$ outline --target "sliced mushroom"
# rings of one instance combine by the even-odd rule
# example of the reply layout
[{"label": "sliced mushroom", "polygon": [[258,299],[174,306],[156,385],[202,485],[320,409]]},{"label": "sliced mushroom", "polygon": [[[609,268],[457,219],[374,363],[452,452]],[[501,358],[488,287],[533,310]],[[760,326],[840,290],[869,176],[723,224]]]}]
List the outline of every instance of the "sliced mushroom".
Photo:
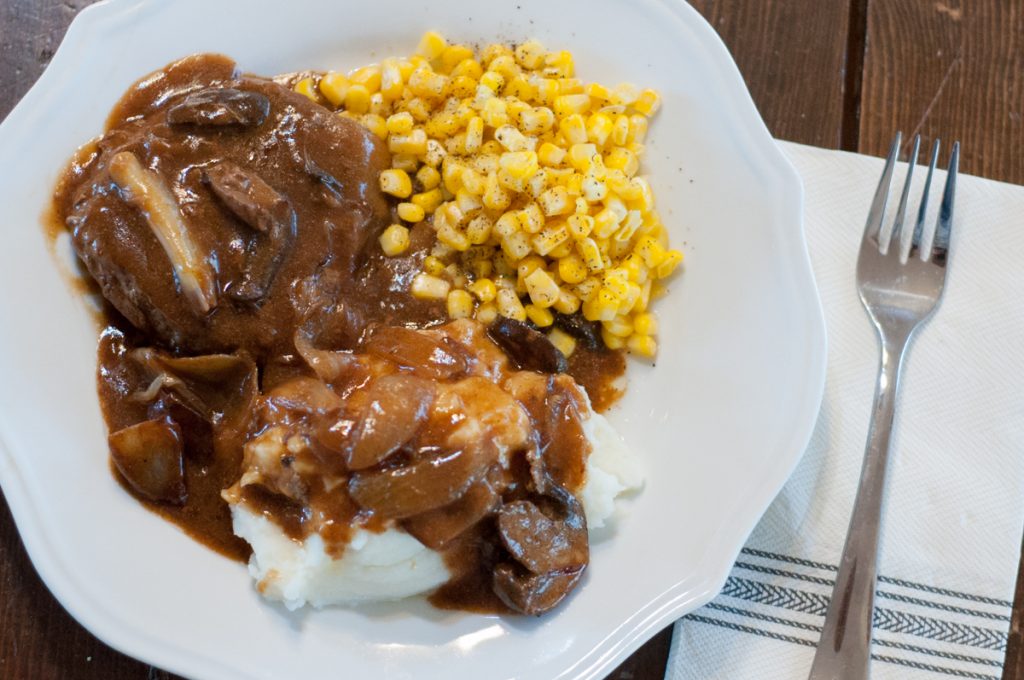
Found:
[{"label": "sliced mushroom", "polygon": [[500,564],[495,568],[492,584],[494,592],[511,609],[527,615],[540,615],[554,608],[576,585],[586,567],[563,572],[551,572],[543,574],[533,574],[517,569],[512,564]]},{"label": "sliced mushroom", "polygon": [[540,574],[580,567],[586,564],[589,554],[585,523],[578,522],[575,517],[569,516],[568,521],[549,518],[537,505],[529,501],[516,501],[503,506],[498,513],[498,530],[504,546],[516,560],[534,574]]},{"label": "sliced mushroom", "polygon": [[262,124],[269,115],[270,101],[268,97],[257,92],[221,87],[210,87],[190,93],[178,103],[170,107],[167,112],[167,123],[212,126],[256,126]]},{"label": "sliced mushroom", "polygon": [[494,487],[485,480],[481,480],[470,487],[463,496],[450,505],[423,513],[406,519],[403,523],[403,528],[427,547],[436,550],[441,550],[451,541],[475,525],[492,511],[499,501],[499,496]]},{"label": "sliced mushroom", "polygon": [[563,314],[559,313],[555,315],[554,325],[580,341],[584,347],[590,350],[598,350],[604,347],[599,323],[587,320],[580,314]]},{"label": "sliced mushroom", "polygon": [[464,351],[454,341],[444,336],[439,337],[428,332],[418,331],[396,326],[377,327],[365,345],[365,349],[368,353],[391,361],[424,377],[436,380],[451,379],[465,375],[469,369],[469,360]]},{"label": "sliced mushroom", "polygon": [[350,479],[348,487],[350,496],[362,507],[387,518],[400,519],[416,515],[450,504],[462,496],[473,483],[482,478],[498,458],[497,448],[487,441],[480,441],[473,446],[428,457],[406,466],[376,471],[357,473]]},{"label": "sliced mushroom", "polygon": [[229,438],[245,430],[252,414],[258,390],[256,366],[252,359],[243,354],[220,354],[191,357],[172,357],[147,347],[133,350],[131,357],[153,375],[150,389],[136,395],[135,400],[146,401],[156,398],[161,390],[173,391],[184,404],[204,417],[214,428],[216,438]]},{"label": "sliced mushroom", "polygon": [[353,470],[361,470],[379,464],[410,440],[426,420],[436,396],[436,390],[433,382],[412,375],[396,374],[381,377],[371,383],[361,396],[365,400],[348,454],[348,467]]},{"label": "sliced mushroom", "polygon": [[239,284],[228,289],[227,294],[237,300],[252,302],[262,300],[267,294],[275,276],[295,240],[297,229],[297,215],[287,199],[254,173],[227,161],[212,165],[204,171],[203,178],[213,192],[230,211],[259,234],[249,242],[242,280]]},{"label": "sliced mushroom", "polygon": [[110,434],[108,440],[112,459],[121,474],[134,490],[150,500],[181,505],[187,500],[187,492],[185,483],[182,438],[178,425],[164,420],[148,420]]},{"label": "sliced mushroom", "polygon": [[568,363],[561,351],[556,348],[544,334],[519,321],[505,317],[498,317],[488,328],[489,337],[504,350],[520,369],[545,373],[562,373],[568,370]]},{"label": "sliced mushroom", "polygon": [[190,234],[172,194],[158,174],[142,166],[137,157],[130,152],[122,151],[113,156],[109,163],[109,171],[112,179],[119,188],[123,199],[141,211],[161,244],[171,263],[181,291],[199,314],[206,314],[216,305],[217,289],[215,272]]}]

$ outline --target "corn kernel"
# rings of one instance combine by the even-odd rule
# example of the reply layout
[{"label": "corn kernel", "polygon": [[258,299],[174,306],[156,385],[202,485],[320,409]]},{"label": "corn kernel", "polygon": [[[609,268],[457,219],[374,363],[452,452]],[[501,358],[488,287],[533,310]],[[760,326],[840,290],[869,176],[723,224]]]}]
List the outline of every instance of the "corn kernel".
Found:
[{"label": "corn kernel", "polygon": [[524,307],[527,318],[540,328],[545,328],[551,326],[554,321],[554,316],[552,312],[546,308],[540,307],[534,304],[528,304]]},{"label": "corn kernel", "polygon": [[452,285],[447,280],[425,273],[419,273],[414,278],[411,284],[410,289],[411,294],[418,299],[439,300],[446,299]]},{"label": "corn kernel", "polygon": [[568,229],[564,223],[558,223],[549,225],[533,238],[532,242],[535,250],[542,255],[548,255],[556,248],[568,240],[569,236]]},{"label": "corn kernel", "polygon": [[595,157],[598,157],[596,146],[591,143],[578,143],[573,145],[569,148],[568,155],[569,163],[580,172],[585,172],[590,169],[594,161]]},{"label": "corn kernel", "polygon": [[294,91],[305,96],[314,102],[318,101],[317,93],[313,78],[309,77],[299,80],[294,86]]},{"label": "corn kernel", "polygon": [[348,78],[351,84],[364,86],[370,94],[380,91],[381,83],[381,71],[379,66],[367,66],[356,69],[349,73]]},{"label": "corn kernel", "polygon": [[417,48],[416,53],[426,58],[431,60],[439,58],[442,54],[447,46],[447,41],[439,33],[432,31],[424,33]]},{"label": "corn kernel", "polygon": [[533,303],[537,306],[545,308],[550,307],[558,300],[560,291],[558,284],[553,280],[548,272],[541,268],[537,268],[528,276],[524,277],[524,281],[529,295]]},{"label": "corn kernel", "polygon": [[445,75],[436,73],[427,66],[422,66],[412,73],[408,81],[408,89],[417,96],[429,99],[438,99],[443,98],[447,90],[449,82],[449,78]]},{"label": "corn kernel", "polygon": [[572,336],[558,328],[554,328],[548,334],[549,341],[567,358],[571,357],[576,348],[577,341]]},{"label": "corn kernel", "polygon": [[601,201],[608,195],[607,185],[602,181],[600,181],[589,175],[582,180],[582,195],[588,202],[595,203]]},{"label": "corn kernel", "polygon": [[611,98],[611,93],[609,89],[603,85],[596,83],[590,83],[585,87],[584,91],[590,96],[592,101],[595,99],[605,101]]},{"label": "corn kernel", "polygon": [[602,328],[601,334],[602,340],[607,348],[613,350],[623,349],[626,345],[626,341],[622,338],[609,333],[606,329]]},{"label": "corn kernel", "polygon": [[564,50],[550,53],[545,56],[545,70],[562,78],[571,78],[574,74],[574,61],[571,52]]},{"label": "corn kernel", "polygon": [[544,215],[548,217],[568,213],[573,207],[566,189],[560,186],[556,186],[544,192],[538,199],[538,203]]},{"label": "corn kernel", "polygon": [[320,78],[319,85],[320,92],[330,103],[336,107],[340,106],[345,100],[350,83],[347,77],[343,74],[336,72],[329,72]]},{"label": "corn kernel", "polygon": [[503,252],[515,261],[517,261],[528,255],[532,250],[528,235],[520,231],[516,232],[502,238],[501,245]]},{"label": "corn kernel", "polygon": [[537,255],[529,255],[518,262],[516,266],[516,272],[519,279],[524,279],[538,269],[543,269],[546,263],[544,259]]},{"label": "corn kernel", "polygon": [[543,65],[546,51],[542,44],[536,40],[529,40],[517,46],[514,51],[515,61],[523,68],[530,70],[535,70]]},{"label": "corn kernel", "polygon": [[483,197],[483,203],[488,209],[495,210],[502,210],[508,208],[511,202],[511,197],[505,189],[499,185],[496,172],[492,172],[487,175],[486,188]]},{"label": "corn kernel", "polygon": [[471,49],[463,45],[450,45],[444,49],[440,56],[440,68],[443,73],[449,73],[454,70],[456,66],[465,60],[472,60],[473,54]]},{"label": "corn kernel", "polygon": [[496,319],[498,315],[498,310],[497,305],[492,302],[488,302],[478,306],[476,310],[475,317],[481,324],[488,325]]},{"label": "corn kernel", "polygon": [[657,274],[658,278],[663,279],[669,277],[683,260],[683,254],[677,250],[671,250],[666,253],[664,257],[657,267]]},{"label": "corn kernel", "polygon": [[626,344],[630,352],[637,354],[646,358],[654,358],[657,353],[657,343],[650,335],[633,335],[628,339]]},{"label": "corn kernel", "polygon": [[665,252],[663,247],[651,236],[646,236],[639,239],[633,251],[638,254],[649,268],[655,268],[662,263],[665,258]]},{"label": "corn kernel", "polygon": [[497,292],[497,309],[499,314],[506,317],[520,321],[526,321],[526,315],[525,309],[514,290],[503,288]]},{"label": "corn kernel", "polygon": [[380,189],[384,192],[396,197],[403,198],[409,197],[412,192],[412,183],[407,173],[403,170],[389,169],[381,172],[379,178]]},{"label": "corn kernel", "polygon": [[609,101],[614,105],[623,105],[628,106],[634,103],[640,97],[640,89],[634,84],[625,82],[617,84],[612,90],[612,96]]},{"label": "corn kernel", "polygon": [[408,135],[412,132],[415,122],[411,113],[406,111],[393,114],[387,118],[387,131],[392,134],[404,135]]},{"label": "corn kernel", "polygon": [[398,224],[393,224],[384,230],[379,239],[383,252],[389,256],[394,256],[402,253],[409,247],[409,232],[407,228]]},{"label": "corn kernel", "polygon": [[526,180],[539,170],[539,165],[535,151],[510,151],[501,155],[500,160],[500,168],[517,180]]},{"label": "corn kernel", "polygon": [[444,200],[443,195],[439,187],[434,189],[420,193],[414,194],[410,197],[410,201],[423,209],[428,214],[432,214]]},{"label": "corn kernel", "polygon": [[588,140],[599,146],[604,146],[611,135],[614,125],[612,119],[606,114],[598,112],[591,115],[586,122],[586,127]]},{"label": "corn kernel", "polygon": [[384,118],[378,115],[370,113],[371,114],[365,114],[361,117],[360,121],[364,127],[377,136],[382,139],[387,139],[387,133],[386,122]]},{"label": "corn kernel", "polygon": [[370,107],[370,93],[364,85],[358,84],[353,84],[348,88],[345,98],[345,109],[353,113],[360,114],[368,112]]},{"label": "corn kernel", "polygon": [[630,138],[630,122],[629,117],[623,114],[620,114],[615,116],[611,138],[613,143],[618,146],[626,145]]},{"label": "corn kernel", "polygon": [[642,143],[646,136],[648,129],[648,122],[647,118],[639,114],[635,114],[629,117],[629,134],[627,140],[629,142]]},{"label": "corn kernel", "polygon": [[618,308],[620,301],[611,294],[606,287],[600,287],[597,292],[584,302],[582,306],[583,313],[586,318],[591,321],[610,321],[617,316]]},{"label": "corn kernel", "polygon": [[554,304],[553,308],[563,314],[572,314],[578,311],[581,305],[581,299],[574,293],[564,288],[560,288],[560,292],[558,300]]},{"label": "corn kernel", "polygon": [[579,253],[584,263],[590,272],[598,272],[604,268],[604,261],[597,245],[593,238],[586,237],[577,242]]},{"label": "corn kernel", "polygon": [[595,222],[594,217],[584,214],[573,214],[567,220],[567,225],[571,236],[577,240],[583,239],[589,236],[594,228]]},{"label": "corn kernel", "polygon": [[638,112],[649,117],[654,115],[660,107],[661,101],[660,93],[652,89],[645,89],[640,94],[633,106]]},{"label": "corn kernel", "polygon": [[488,70],[479,79],[480,86],[485,88],[495,95],[500,93],[506,82],[505,78],[499,73]]},{"label": "corn kernel", "polygon": [[576,284],[582,282],[588,274],[588,270],[582,259],[573,253],[559,259],[558,264],[558,272],[561,279],[565,282],[571,284]]},{"label": "corn kernel", "polygon": [[473,316],[474,306],[474,302],[472,296],[467,291],[455,289],[448,292],[446,304],[448,316],[453,319],[469,318]]},{"label": "corn kernel", "polygon": [[428,104],[423,98],[415,97],[405,103],[405,108],[414,118],[418,122],[422,123],[427,121],[430,116],[430,109]]},{"label": "corn kernel", "polygon": [[642,313],[636,315],[633,320],[633,327],[636,334],[649,336],[657,334],[658,328],[658,321],[656,316],[651,313]]},{"label": "corn kernel", "polygon": [[497,289],[493,281],[489,279],[479,279],[469,285],[469,289],[481,302],[486,303],[494,300],[497,293]]},{"label": "corn kernel", "polygon": [[543,142],[537,150],[538,160],[542,165],[553,167],[560,166],[566,155],[566,150],[550,142]]},{"label": "corn kernel", "polygon": [[578,114],[573,114],[564,118],[559,125],[559,131],[565,139],[566,142],[571,145],[587,143],[587,135],[585,122],[582,116]]},{"label": "corn kernel", "polygon": [[483,207],[480,197],[471,193],[464,188],[460,188],[456,193],[455,200],[458,207],[464,214],[476,211]]},{"label": "corn kernel", "polygon": [[620,169],[628,177],[635,175],[639,168],[639,162],[635,154],[628,149],[623,147],[614,147],[608,154],[604,161],[607,168],[611,168]]},{"label": "corn kernel", "polygon": [[400,202],[397,207],[398,216],[404,221],[410,223],[417,223],[425,219],[425,212],[422,207],[410,202]]},{"label": "corn kernel", "polygon": [[439,276],[444,270],[445,265],[437,256],[429,255],[424,260],[423,266],[426,273],[435,276]]},{"label": "corn kernel", "polygon": [[[402,153],[414,155],[422,155],[427,153],[427,136],[423,129],[415,129],[407,135],[391,134],[388,140],[389,150],[393,153]],[[359,86],[353,86],[353,89]]]},{"label": "corn kernel", "polygon": [[435,168],[425,165],[416,170],[416,179],[424,190],[429,190],[438,186],[440,182],[440,174]]},{"label": "corn kernel", "polygon": [[529,148],[529,144],[526,137],[515,127],[511,125],[504,125],[495,130],[494,137],[504,148],[508,152],[526,152]]},{"label": "corn kernel", "polygon": [[466,58],[457,64],[451,71],[450,75],[454,78],[463,77],[478,81],[484,72],[479,62],[472,58]]}]

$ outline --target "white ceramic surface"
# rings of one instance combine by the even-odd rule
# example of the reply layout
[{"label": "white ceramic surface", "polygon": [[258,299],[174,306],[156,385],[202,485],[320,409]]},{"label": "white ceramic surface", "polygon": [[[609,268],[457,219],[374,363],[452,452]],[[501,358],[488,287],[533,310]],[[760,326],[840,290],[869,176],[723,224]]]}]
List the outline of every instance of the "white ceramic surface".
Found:
[{"label": "white ceramic surface", "polygon": [[[825,362],[824,325],[803,239],[800,180],[770,139],[723,44],[696,12],[677,0],[519,0],[490,6],[450,0],[345,3],[328,0],[114,0],[87,9],[76,19],[47,72],[0,127],[0,202],[4,207],[0,256],[0,481],[34,565],[62,604],[99,638],[127,653],[181,674],[201,678],[592,678],[601,676],[669,622],[706,602],[718,591],[741,544],[790,473],[808,440],[822,394]],[[258,599],[243,566],[221,558],[142,508],[116,485],[108,471],[105,434],[94,389],[96,328],[83,302],[59,271],[39,225],[57,174],[75,147],[101,131],[106,114],[125,88],[142,75],[192,51],[219,51],[234,56],[245,70],[265,74],[309,68],[347,68],[414,49],[420,33],[431,27],[465,42],[534,37],[576,53],[579,76],[603,82],[629,80],[662,90],[665,102],[649,137],[646,162],[664,219],[687,254],[686,272],[657,306],[663,327],[657,368],[631,361],[629,393],[610,417],[645,463],[648,482],[612,538],[594,545],[592,565],[581,588],[555,612],[540,619],[502,618],[436,611],[419,601],[359,610],[336,609],[291,615]]]}]

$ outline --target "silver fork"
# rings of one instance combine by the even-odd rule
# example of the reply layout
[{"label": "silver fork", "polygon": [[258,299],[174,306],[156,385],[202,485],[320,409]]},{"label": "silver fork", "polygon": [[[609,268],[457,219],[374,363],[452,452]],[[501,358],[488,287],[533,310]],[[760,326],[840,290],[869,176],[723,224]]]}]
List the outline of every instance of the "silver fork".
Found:
[{"label": "silver fork", "polygon": [[880,522],[885,478],[896,399],[904,353],[912,334],[937,307],[944,285],[959,157],[959,142],[954,144],[934,235],[925,231],[925,219],[929,190],[939,151],[939,140],[935,140],[917,218],[910,239],[903,238],[908,195],[920,145],[920,135],[914,137],[906,178],[890,236],[882,227],[891,182],[902,136],[898,132],[893,142],[868,217],[857,264],[857,282],[860,298],[880,337],[881,359],[864,459],[854,507],[832,595],[808,680],[861,680],[868,677]]}]

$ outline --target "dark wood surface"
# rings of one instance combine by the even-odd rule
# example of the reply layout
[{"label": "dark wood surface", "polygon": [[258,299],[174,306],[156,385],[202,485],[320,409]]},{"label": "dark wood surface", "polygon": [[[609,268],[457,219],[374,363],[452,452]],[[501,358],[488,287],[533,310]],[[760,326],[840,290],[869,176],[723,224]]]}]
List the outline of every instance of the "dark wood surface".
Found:
[{"label": "dark wood surface", "polygon": [[[895,130],[964,142],[963,172],[1024,184],[1024,1],[1009,0],[693,0],[694,5],[718,31],[732,51],[768,127],[777,137],[819,146],[882,155]],[[5,504],[0,500],[0,679],[164,680],[173,676],[114,652],[79,626],[47,591],[28,560]],[[6,115],[45,67],[73,16],[91,0],[0,0],[0,118]],[[643,680],[663,677],[672,631],[666,628],[611,674],[615,680]],[[1021,621],[1024,610],[1024,578],[1019,577],[1003,680],[1024,680]]]}]

